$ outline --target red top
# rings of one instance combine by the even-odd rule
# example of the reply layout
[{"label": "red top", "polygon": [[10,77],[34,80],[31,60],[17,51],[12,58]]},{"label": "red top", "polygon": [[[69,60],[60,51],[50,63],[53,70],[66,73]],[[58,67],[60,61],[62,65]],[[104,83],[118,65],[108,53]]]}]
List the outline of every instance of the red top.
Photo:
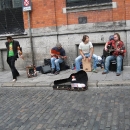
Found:
[{"label": "red top", "polygon": [[[119,56],[120,55],[124,56],[124,53],[126,53],[125,47],[123,42],[121,41],[119,41],[119,42],[116,47],[116,42],[113,40],[112,40],[108,42],[108,45],[111,44],[113,45],[111,46],[115,49],[120,49],[121,51],[121,52],[119,52],[115,50],[113,53],[114,56]],[[123,50],[123,53],[122,51]]]}]

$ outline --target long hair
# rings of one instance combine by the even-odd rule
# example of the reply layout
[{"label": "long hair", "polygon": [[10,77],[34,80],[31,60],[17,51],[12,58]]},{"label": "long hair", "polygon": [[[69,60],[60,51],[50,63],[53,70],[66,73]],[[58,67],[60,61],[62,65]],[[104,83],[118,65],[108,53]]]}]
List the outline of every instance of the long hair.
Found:
[{"label": "long hair", "polygon": [[119,41],[121,41],[121,37],[120,37],[119,33],[114,33],[114,35],[117,35]]},{"label": "long hair", "polygon": [[89,39],[89,36],[88,35],[84,35],[82,39],[83,42],[85,42],[87,36]]}]

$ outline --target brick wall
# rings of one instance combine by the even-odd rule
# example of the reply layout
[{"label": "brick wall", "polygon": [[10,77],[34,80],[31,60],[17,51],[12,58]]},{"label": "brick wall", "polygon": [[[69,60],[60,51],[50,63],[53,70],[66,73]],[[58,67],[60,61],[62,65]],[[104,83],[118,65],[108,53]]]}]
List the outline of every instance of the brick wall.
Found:
[{"label": "brick wall", "polygon": [[[31,13],[31,27],[34,28],[49,27],[58,25],[57,26],[76,24],[78,23],[78,17],[85,16],[87,17],[88,21],[88,23],[103,22],[116,21],[125,20],[129,20],[130,18],[130,11],[129,13],[130,1],[128,0],[113,0],[113,2],[117,2],[117,8],[111,9],[101,10],[91,11],[72,13],[63,13],[62,9],[65,7],[66,7],[66,0],[32,0],[33,11]],[[28,13],[24,12],[24,21],[25,29],[28,28],[28,19],[27,14]]]}]

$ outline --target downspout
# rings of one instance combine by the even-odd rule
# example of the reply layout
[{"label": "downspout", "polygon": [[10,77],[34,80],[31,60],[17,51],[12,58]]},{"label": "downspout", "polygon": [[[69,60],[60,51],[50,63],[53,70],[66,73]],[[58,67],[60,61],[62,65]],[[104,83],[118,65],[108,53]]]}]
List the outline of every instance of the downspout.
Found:
[{"label": "downspout", "polygon": [[32,57],[31,58],[33,59],[31,60],[33,65],[35,65],[34,58],[33,44],[32,38],[31,25],[30,12],[31,11],[26,12],[28,13],[28,25],[29,33],[29,37],[31,49],[31,50]]},{"label": "downspout", "polygon": [[55,18],[55,22],[56,30],[57,42],[59,42],[58,35],[58,30],[57,23],[56,10],[56,4],[55,0],[54,1],[54,6]]}]

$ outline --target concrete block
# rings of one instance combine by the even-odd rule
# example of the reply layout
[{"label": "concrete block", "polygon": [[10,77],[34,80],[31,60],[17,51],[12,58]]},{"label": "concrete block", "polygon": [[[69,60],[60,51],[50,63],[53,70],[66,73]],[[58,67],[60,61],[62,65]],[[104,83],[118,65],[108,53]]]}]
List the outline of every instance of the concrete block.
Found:
[{"label": "concrete block", "polygon": [[38,82],[40,83],[36,83],[36,87],[51,87],[51,83],[47,82]]},{"label": "concrete block", "polygon": [[17,82],[13,84],[12,87],[35,87],[37,83],[35,82],[28,82],[20,83],[22,82]]},{"label": "concrete block", "polygon": [[97,86],[100,87],[113,87],[111,86],[117,87],[126,86],[130,86],[130,80],[128,80],[124,81],[126,80],[122,81],[116,80],[118,81],[102,81],[98,82]]},{"label": "concrete block", "polygon": [[16,83],[10,82],[5,83],[1,84],[1,87],[11,87]]},{"label": "concrete block", "polygon": [[88,81],[88,87],[97,87],[97,81]]}]

